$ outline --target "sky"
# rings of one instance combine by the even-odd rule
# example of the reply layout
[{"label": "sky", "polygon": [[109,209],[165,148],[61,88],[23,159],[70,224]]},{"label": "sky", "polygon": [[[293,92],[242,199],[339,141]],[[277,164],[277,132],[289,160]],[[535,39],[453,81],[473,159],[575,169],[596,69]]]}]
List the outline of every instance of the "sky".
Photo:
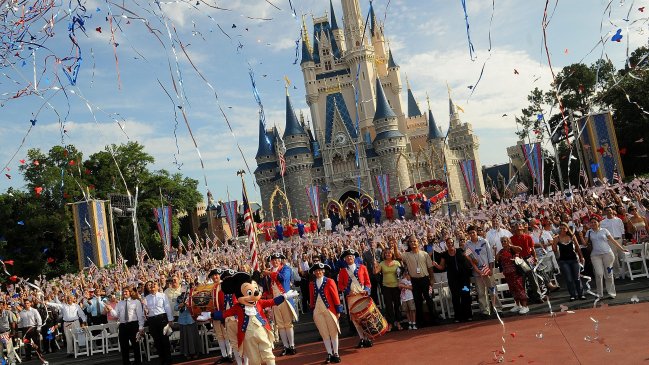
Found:
[{"label": "sky", "polygon": [[[319,17],[329,10],[328,0],[299,0],[163,1],[159,3],[126,1],[121,5],[93,0],[85,2],[84,32],[76,29],[77,49],[70,40],[68,7],[59,3],[42,18],[28,25],[34,34],[51,33],[31,50],[24,48],[15,54],[3,48],[0,88],[0,167],[6,168],[0,180],[0,192],[10,187],[23,189],[25,185],[17,169],[31,147],[46,151],[56,144],[74,144],[86,157],[111,145],[137,140],[156,161],[151,168],[179,172],[200,181],[199,189],[204,195],[209,188],[218,200],[241,199],[241,185],[236,173],[240,168],[252,172],[256,166],[254,158],[258,144],[258,110],[249,73],[252,69],[269,128],[275,124],[282,131],[285,123],[284,76],[293,82],[289,90],[294,107],[309,119],[301,71],[295,53],[303,13],[312,37],[312,16]],[[602,57],[611,59],[617,68],[623,67],[627,53],[647,43],[649,0],[577,0],[549,1],[547,39],[544,43],[542,21],[546,2],[541,0],[466,0],[470,38],[476,52],[469,53],[467,23],[461,1],[374,0],[376,17],[385,23],[385,35],[404,79],[406,75],[422,110],[426,109],[426,94],[436,121],[445,130],[448,125],[448,86],[455,103],[462,107],[461,120],[471,123],[480,140],[480,156],[483,166],[507,162],[506,147],[516,144],[514,119],[527,104],[526,97],[535,86],[548,91],[553,78],[543,44],[547,45],[553,70],[578,62],[591,63]],[[71,85],[64,73],[65,56],[83,57],[75,85]],[[251,202],[260,198],[251,173],[245,175]],[[341,0],[333,0],[338,22],[342,26]],[[3,43],[19,18],[13,17],[14,22],[2,28]],[[610,40],[619,28],[623,37],[620,43]],[[367,14],[370,1],[360,0],[362,13]],[[401,102],[407,106],[405,84]]]}]

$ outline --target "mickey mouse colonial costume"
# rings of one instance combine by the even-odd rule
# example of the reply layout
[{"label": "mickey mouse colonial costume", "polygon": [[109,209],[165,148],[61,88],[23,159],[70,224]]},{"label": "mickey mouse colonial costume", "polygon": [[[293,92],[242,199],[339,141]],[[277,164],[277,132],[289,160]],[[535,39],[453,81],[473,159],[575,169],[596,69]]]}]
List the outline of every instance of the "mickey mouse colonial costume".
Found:
[{"label": "mickey mouse colonial costume", "polygon": [[[292,299],[288,299],[279,305],[273,307],[273,317],[284,347],[281,356],[296,354],[294,339],[293,321],[298,319],[294,309],[295,305]],[[268,258],[272,268],[264,270],[261,274],[268,279],[268,287],[273,298],[282,295],[291,288],[291,278],[292,272],[291,268],[282,262],[287,258],[282,253],[277,252],[270,255]]]},{"label": "mickey mouse colonial costume", "polygon": [[[338,277],[338,289],[344,293],[347,301],[347,308],[352,308],[355,302],[364,297],[370,295],[371,285],[367,269],[365,265],[356,262],[355,259],[359,257],[359,253],[351,248],[343,251],[339,258],[343,263],[343,267],[340,271]],[[360,325],[352,318],[352,321],[360,337],[360,341],[357,348],[370,347],[373,345],[371,339],[366,337]]]},{"label": "mickey mouse colonial costume", "polygon": [[322,263],[314,263],[308,272],[316,278],[309,283],[310,302],[310,306],[313,312],[313,318],[327,351],[327,357],[324,363],[339,363],[341,360],[338,354],[338,346],[339,348],[338,336],[340,332],[339,323],[339,316],[344,310],[339,298],[337,285],[334,280],[326,277],[325,273],[331,270],[330,266]]},{"label": "mickey mouse colonial costume", "polygon": [[237,315],[237,346],[241,354],[249,359],[249,365],[275,365],[275,357],[272,351],[273,347],[274,337],[268,320],[264,314],[263,309],[282,304],[287,299],[294,298],[299,294],[295,291],[291,290],[273,299],[261,300],[261,291],[257,282],[259,273],[254,273],[255,279],[248,273],[239,272],[223,280],[222,289],[225,294],[232,294],[236,296],[237,303],[227,310],[213,312],[212,319],[221,320]]}]

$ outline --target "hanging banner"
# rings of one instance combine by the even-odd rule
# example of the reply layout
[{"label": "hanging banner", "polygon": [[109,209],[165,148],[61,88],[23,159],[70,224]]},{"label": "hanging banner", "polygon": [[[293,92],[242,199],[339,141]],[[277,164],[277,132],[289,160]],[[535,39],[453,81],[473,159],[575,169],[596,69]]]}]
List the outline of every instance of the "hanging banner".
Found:
[{"label": "hanging banner", "polygon": [[306,186],[306,191],[311,209],[312,215],[319,217],[320,204],[319,195],[319,187],[316,185]]},{"label": "hanging banner", "polygon": [[237,237],[237,229],[238,207],[238,202],[236,200],[223,203],[223,207],[228,225],[230,226],[232,237]]},{"label": "hanging banner", "polygon": [[527,144],[522,144],[521,147],[524,159],[529,171],[533,178],[534,187],[537,194],[542,195],[544,191],[543,157],[541,146],[539,141],[535,143]]},{"label": "hanging banner", "polygon": [[160,208],[153,208],[154,215],[156,219],[158,231],[160,235],[162,244],[165,252],[170,252],[171,248],[172,238],[172,210],[171,206],[165,206]]},{"label": "hanging banner", "polygon": [[387,204],[389,200],[389,175],[385,174],[381,174],[383,175],[379,175],[375,176],[379,193],[380,196],[383,203],[383,205]]},{"label": "hanging banner", "polygon": [[460,166],[463,176],[467,190],[473,199],[476,200],[477,195],[476,192],[476,177],[477,179],[476,171],[475,160],[466,160],[460,162]]},{"label": "hanging banner", "polygon": [[579,136],[582,148],[585,167],[584,169],[593,180],[597,178],[602,181],[613,181],[616,170],[620,179],[624,179],[624,171],[621,160],[615,129],[610,111],[586,116],[578,120],[578,130],[581,132]]},{"label": "hanging banner", "polygon": [[73,204],[73,214],[75,229],[79,267],[81,269],[94,265],[101,267],[111,264],[111,255],[108,234],[108,229],[104,207],[104,202],[99,200],[90,200]]}]

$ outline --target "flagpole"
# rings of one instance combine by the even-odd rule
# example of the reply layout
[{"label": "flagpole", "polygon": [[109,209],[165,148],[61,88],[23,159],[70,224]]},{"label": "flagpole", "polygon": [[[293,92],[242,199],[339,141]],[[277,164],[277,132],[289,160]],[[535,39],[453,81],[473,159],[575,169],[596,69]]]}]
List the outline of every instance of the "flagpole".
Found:
[{"label": "flagpole", "polygon": [[[255,240],[254,244],[256,245],[257,232],[256,225],[252,217],[252,212],[250,208],[250,204],[245,184],[244,177],[245,172],[243,169],[236,172],[241,177],[243,192],[245,198],[244,205],[244,226],[245,224],[245,213],[247,209],[249,216],[250,221],[251,229],[254,234]],[[254,263],[251,256],[251,269],[255,271]],[[254,248],[255,252],[257,249],[255,246]],[[254,252],[252,249],[250,253]]]}]

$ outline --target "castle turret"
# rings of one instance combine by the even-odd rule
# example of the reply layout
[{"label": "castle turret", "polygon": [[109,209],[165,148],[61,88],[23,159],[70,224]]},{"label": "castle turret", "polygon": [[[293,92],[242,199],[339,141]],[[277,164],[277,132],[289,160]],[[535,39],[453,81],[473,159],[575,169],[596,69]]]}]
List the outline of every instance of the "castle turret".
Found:
[{"label": "castle turret", "polygon": [[346,49],[345,37],[343,29],[340,29],[338,25],[333,5],[331,0],[330,1],[330,22],[331,32],[334,39],[337,45],[340,50],[340,54],[342,55]]},{"label": "castle turret", "polygon": [[[254,173],[257,183],[260,188],[261,197],[269,197],[272,193],[274,186],[273,182],[278,172],[277,156],[275,152],[276,144],[275,132],[273,130],[267,131],[264,126],[263,122],[260,117],[259,124],[259,141],[257,153],[255,157],[257,163],[257,167]],[[268,199],[262,199],[262,205],[265,212],[270,212],[270,207]]]},{"label": "castle turret", "polygon": [[422,115],[422,114],[413,94],[408,80],[406,76],[407,89],[408,109],[408,116],[409,118],[418,116]]},{"label": "castle turret", "polygon": [[291,205],[293,217],[305,219],[311,214],[308,199],[304,187],[312,184],[312,179],[311,168],[314,161],[311,146],[311,141],[308,134],[303,125],[297,118],[288,95],[286,97],[286,123],[283,138],[286,149],[284,156],[286,163],[286,172],[285,177],[286,189],[294,193],[288,194]]},{"label": "castle turret", "polygon": [[461,123],[457,110],[456,106],[449,95],[449,128],[453,128],[459,126]]},{"label": "castle turret", "polygon": [[344,29],[346,44],[346,49],[349,51],[356,50],[364,46],[364,39],[363,35],[364,27],[362,19],[365,19],[360,8],[359,0],[342,0]]},{"label": "castle turret", "polygon": [[394,196],[411,184],[408,167],[408,161],[405,154],[407,143],[407,138],[399,129],[397,117],[387,101],[380,79],[376,78],[376,109],[373,121],[374,127],[376,132],[376,136],[372,144],[379,157],[382,172],[388,174],[394,183],[390,185],[390,196]]}]

